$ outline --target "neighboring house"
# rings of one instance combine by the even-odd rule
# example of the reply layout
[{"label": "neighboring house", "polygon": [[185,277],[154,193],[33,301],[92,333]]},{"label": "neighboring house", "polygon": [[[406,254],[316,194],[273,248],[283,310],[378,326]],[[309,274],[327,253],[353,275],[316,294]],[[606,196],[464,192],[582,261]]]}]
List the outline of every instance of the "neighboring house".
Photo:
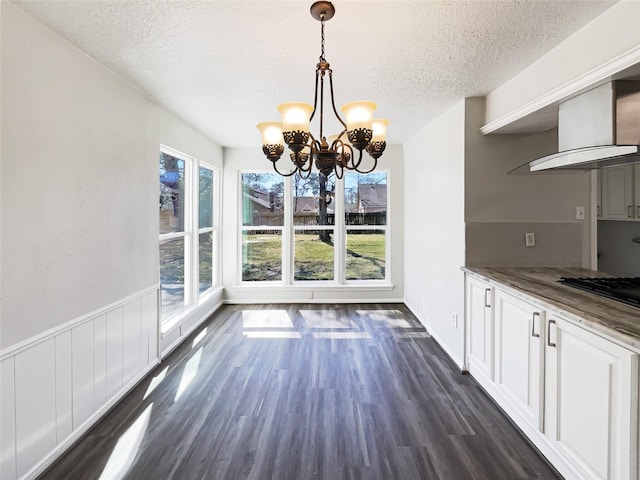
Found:
[{"label": "neighboring house", "polygon": [[254,212],[273,212],[281,210],[283,202],[281,197],[276,196],[273,192],[266,192],[250,187],[243,192],[243,197],[252,202]]},{"label": "neighboring house", "polygon": [[387,210],[387,184],[358,184],[357,205],[357,213],[366,213],[383,212]]}]

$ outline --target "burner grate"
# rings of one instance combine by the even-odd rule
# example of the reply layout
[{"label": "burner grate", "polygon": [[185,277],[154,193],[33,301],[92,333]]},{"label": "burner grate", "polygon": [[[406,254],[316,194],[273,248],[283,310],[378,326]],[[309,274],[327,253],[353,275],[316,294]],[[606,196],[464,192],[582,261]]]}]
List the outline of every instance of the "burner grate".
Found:
[{"label": "burner grate", "polygon": [[566,278],[564,277],[558,280],[559,282],[572,287],[637,307],[640,307],[640,277],[614,278]]}]

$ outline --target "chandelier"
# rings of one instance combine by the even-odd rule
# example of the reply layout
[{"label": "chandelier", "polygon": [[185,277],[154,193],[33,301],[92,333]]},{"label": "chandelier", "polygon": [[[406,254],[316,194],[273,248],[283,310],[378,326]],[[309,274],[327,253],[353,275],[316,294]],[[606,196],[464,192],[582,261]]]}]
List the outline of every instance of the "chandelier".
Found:
[{"label": "chandelier", "polygon": [[[297,102],[280,104],[277,108],[282,117],[282,122],[264,122],[257,125],[262,137],[262,148],[267,159],[271,161],[276,172],[283,176],[290,176],[296,173],[305,178],[310,175],[313,162],[321,174],[327,178],[334,172],[338,178],[342,178],[345,169],[367,174],[376,168],[378,159],[384,152],[386,145],[386,128],[389,122],[385,119],[373,119],[373,113],[377,104],[369,101],[354,101],[343,105],[341,109],[346,119],[346,123],[340,116],[335,106],[331,68],[325,57],[325,38],[324,31],[325,23],[335,15],[335,9],[330,1],[316,1],[309,10],[313,18],[321,22],[321,54],[316,69],[314,105]],[[329,80],[329,91],[332,110],[343,129],[339,134],[326,138],[323,130],[324,110],[324,82],[327,75]],[[284,173],[278,168],[277,163],[284,151],[285,144],[289,148],[293,169]],[[319,135],[315,138],[310,131],[310,122],[319,111]],[[361,168],[364,149],[373,159],[373,166],[367,169]]]}]

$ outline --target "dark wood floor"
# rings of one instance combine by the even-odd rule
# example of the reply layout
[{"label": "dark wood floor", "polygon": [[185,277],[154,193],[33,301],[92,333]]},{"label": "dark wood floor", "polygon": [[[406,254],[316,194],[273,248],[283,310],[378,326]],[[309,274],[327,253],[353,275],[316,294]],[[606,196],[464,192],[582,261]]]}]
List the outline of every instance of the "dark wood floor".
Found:
[{"label": "dark wood floor", "polygon": [[461,374],[403,305],[240,305],[226,306],[173,353],[64,456],[40,478],[45,479],[296,479],[554,479],[559,478],[468,375]]}]

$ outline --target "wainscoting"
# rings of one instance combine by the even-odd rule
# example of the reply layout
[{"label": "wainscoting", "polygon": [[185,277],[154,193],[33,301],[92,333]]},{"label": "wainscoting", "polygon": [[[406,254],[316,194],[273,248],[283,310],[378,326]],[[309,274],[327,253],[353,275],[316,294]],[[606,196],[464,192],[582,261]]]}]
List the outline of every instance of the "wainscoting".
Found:
[{"label": "wainscoting", "polygon": [[34,478],[86,431],[111,407],[159,362],[158,285],[90,313],[0,353],[0,422],[2,426],[0,470],[0,479],[9,480]]}]

